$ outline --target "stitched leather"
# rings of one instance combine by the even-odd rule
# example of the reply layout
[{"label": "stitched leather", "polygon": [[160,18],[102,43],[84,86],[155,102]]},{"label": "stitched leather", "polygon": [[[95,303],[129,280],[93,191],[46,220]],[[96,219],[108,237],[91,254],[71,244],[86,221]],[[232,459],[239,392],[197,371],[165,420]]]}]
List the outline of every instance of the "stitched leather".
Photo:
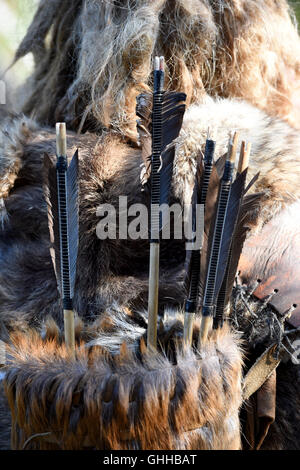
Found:
[{"label": "stitched leather", "polygon": [[264,301],[276,288],[278,291],[269,302],[280,314],[286,313],[293,304],[297,306],[288,321],[294,327],[300,327],[300,200],[295,203],[283,210],[264,226],[260,233],[249,237],[245,242],[239,264],[240,278],[242,282],[248,285],[250,289],[255,283],[257,279],[262,280],[254,292],[254,296]]}]

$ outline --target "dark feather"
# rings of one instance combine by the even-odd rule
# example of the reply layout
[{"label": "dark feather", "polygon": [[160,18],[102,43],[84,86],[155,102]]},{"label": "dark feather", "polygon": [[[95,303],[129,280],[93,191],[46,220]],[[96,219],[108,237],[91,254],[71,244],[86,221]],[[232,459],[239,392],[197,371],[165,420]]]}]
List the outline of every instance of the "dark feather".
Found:
[{"label": "dark feather", "polygon": [[[250,182],[244,191],[240,200],[238,214],[231,243],[225,275],[220,289],[217,302],[215,326],[216,327],[223,324],[224,312],[225,308],[229,301],[237,271],[239,261],[245,240],[250,227],[249,226],[249,217],[257,204],[259,204],[262,194],[260,193],[254,194],[249,196],[245,196],[246,193],[256,181],[258,177],[258,173]],[[242,173],[245,173],[244,179],[246,180],[247,169]],[[241,178],[240,174],[237,178]]]},{"label": "dark feather", "polygon": [[199,156],[197,160],[197,166],[195,176],[195,180],[191,202],[193,210],[193,214],[192,217],[193,221],[192,224],[192,228],[195,233],[196,230],[196,205],[199,204],[205,204],[205,201],[201,201],[201,198],[203,198],[203,173],[204,175],[203,161],[200,153]]},{"label": "dark feather", "polygon": [[[159,190],[160,196],[159,205],[169,204],[171,184],[173,173],[173,168],[175,153],[175,146],[171,144],[178,136],[180,131],[185,110],[185,105],[180,103],[186,99],[186,95],[182,93],[172,92],[163,93],[162,102],[162,142],[161,165],[158,170],[159,174],[159,188],[157,179],[156,177],[152,183],[151,192]],[[164,214],[161,212],[160,217],[159,230],[162,230]],[[156,166],[153,161],[151,172],[155,171]],[[154,175],[151,174],[151,180]]]},{"label": "dark feather", "polygon": [[[223,257],[228,255],[228,250],[222,250],[222,244],[227,241],[228,232],[227,234],[226,231],[227,227],[225,222],[228,211],[228,207],[230,204],[230,198],[232,187],[232,178],[234,167],[233,163],[228,159],[225,164],[224,171],[219,189],[218,200],[215,215],[215,220],[213,224],[211,222],[207,255],[207,266],[205,278],[205,284],[203,296],[202,313],[205,316],[213,316],[217,298],[218,290],[221,286],[217,286],[221,272],[223,275],[221,282],[224,276],[226,268],[226,262],[223,270],[222,271]],[[238,186],[238,181],[235,185]],[[234,228],[234,223],[233,225],[232,232]]]},{"label": "dark feather", "polygon": [[[57,169],[48,155],[44,156],[44,179],[43,184],[44,194],[48,210],[48,222],[50,241],[50,252],[56,276],[59,291],[62,292],[63,297],[72,299],[74,294],[74,288],[76,273],[76,269],[78,245],[78,152],[77,150],[67,170],[66,180],[67,182],[66,192],[67,230],[64,230],[63,242],[61,246],[59,214],[60,215],[58,200],[58,190]],[[63,265],[60,261],[63,260]]]},{"label": "dark feather", "polygon": [[185,104],[182,103],[186,100],[186,96],[184,93],[174,92],[165,92],[163,96],[162,124],[162,150],[164,150],[173,140],[177,138],[181,129],[183,119],[185,111]]},{"label": "dark feather", "polygon": [[[240,212],[244,191],[247,173],[247,168],[242,174],[237,176],[236,180],[232,186],[227,215],[225,221],[225,230],[221,247],[222,253],[221,251],[220,262],[224,264],[219,266],[219,276],[218,281],[220,283],[220,289],[216,281],[216,292],[217,296],[216,312],[214,320],[214,327],[223,326],[225,308],[226,308],[233,285],[231,286],[229,294],[229,283],[231,283],[231,277],[233,273],[233,283],[235,278],[234,265],[239,259],[244,240],[242,240],[236,237],[236,231],[239,224]],[[222,280],[221,282],[220,276],[222,276]]]},{"label": "dark feather", "polygon": [[173,166],[175,154],[175,145],[170,145],[162,154],[161,158],[162,160],[162,165],[160,171],[161,186],[160,195],[160,204],[168,204],[169,202],[170,189],[171,187],[173,172]]},{"label": "dark feather", "polygon": [[240,207],[241,202],[244,192],[247,172],[246,170],[241,174],[239,175],[231,186],[230,196],[229,197],[227,213],[226,212],[224,227],[220,249],[220,254],[216,276],[215,289],[215,295],[217,296],[224,278],[228,260],[229,252],[231,245],[233,235],[236,225]]},{"label": "dark feather", "polygon": [[72,159],[67,171],[67,191],[68,199],[67,197],[68,217],[69,255],[70,273],[70,289],[71,299],[74,295],[74,289],[76,273],[77,256],[78,250],[79,227],[79,223],[78,192],[78,149]]},{"label": "dark feather", "polygon": [[[162,95],[162,111],[161,162],[160,174],[161,188],[161,203],[168,203],[168,196],[172,178],[175,150],[173,147],[167,148],[178,136],[181,128],[186,105],[182,103],[187,99],[185,93],[171,92],[164,92]],[[144,181],[148,180],[151,173],[149,162],[149,157],[152,152],[152,95],[144,93],[138,96],[137,101],[136,113],[140,118],[137,124],[142,151],[142,157],[146,170],[146,174],[143,178]]]},{"label": "dark feather", "polygon": [[48,223],[50,242],[50,253],[56,277],[59,291],[60,291],[61,276],[60,255],[60,248],[59,225],[58,193],[57,182],[56,168],[48,154],[45,153],[43,163],[43,188],[44,196],[47,206]]},{"label": "dark feather", "polygon": [[[215,211],[211,208],[216,204],[217,192],[214,187],[218,188],[219,184],[219,179],[217,176],[216,169],[214,168],[213,159],[215,147],[215,142],[207,139],[206,144],[204,158],[204,169],[202,160],[198,160],[194,189],[192,198],[193,214],[193,231],[196,231],[195,223],[196,215],[195,204],[202,204],[205,206],[206,220],[206,234],[208,234],[210,222],[211,222],[211,214]],[[200,259],[204,259],[207,245],[204,241],[200,258],[200,251],[194,249],[191,253],[187,252],[187,273],[185,281],[185,286],[189,295],[189,300],[196,302],[195,296],[198,298],[200,273]]]},{"label": "dark feather", "polygon": [[[261,198],[263,197],[264,193],[256,193],[254,194],[244,196],[239,210],[239,214],[233,237],[231,255],[228,265],[228,271],[226,283],[226,293],[225,302],[227,303],[229,300],[237,271],[239,261],[247,234],[250,229],[249,223],[252,216],[252,214],[256,207],[260,205]],[[256,180],[255,176],[247,187],[245,193],[249,190]]]}]

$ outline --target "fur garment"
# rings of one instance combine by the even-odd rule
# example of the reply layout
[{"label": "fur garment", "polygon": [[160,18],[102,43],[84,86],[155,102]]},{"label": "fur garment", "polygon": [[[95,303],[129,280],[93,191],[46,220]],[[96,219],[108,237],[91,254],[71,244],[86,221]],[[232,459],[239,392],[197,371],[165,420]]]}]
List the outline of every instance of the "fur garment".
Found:
[{"label": "fur garment", "polygon": [[11,448],[11,415],[8,404],[3,385],[4,372],[0,371],[0,450],[7,450]]}]

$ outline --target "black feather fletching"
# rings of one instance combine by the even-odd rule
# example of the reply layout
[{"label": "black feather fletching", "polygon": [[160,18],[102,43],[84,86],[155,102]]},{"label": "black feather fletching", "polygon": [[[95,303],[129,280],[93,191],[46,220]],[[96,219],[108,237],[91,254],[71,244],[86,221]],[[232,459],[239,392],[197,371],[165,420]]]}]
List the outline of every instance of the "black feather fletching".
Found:
[{"label": "black feather fletching", "polygon": [[223,235],[221,246],[221,251],[215,289],[215,294],[217,298],[216,308],[216,312],[214,320],[214,327],[216,328],[223,325],[224,314],[227,303],[226,304],[228,291],[229,273],[232,268],[232,261],[236,258],[236,253],[239,252],[240,240],[235,239],[234,234],[238,223],[238,219],[245,187],[247,168],[242,174],[238,175],[235,181],[232,185],[228,205],[228,209],[225,220],[225,229]]},{"label": "black feather fletching", "polygon": [[220,254],[216,276],[215,287],[215,295],[217,296],[219,292],[225,273],[226,268],[233,235],[237,220],[242,198],[244,193],[247,170],[246,170],[241,174],[239,175],[231,186],[231,189],[228,202],[228,207],[226,213],[223,232],[220,247]]},{"label": "black feather fletching", "polygon": [[70,287],[70,295],[72,299],[74,296],[74,291],[76,272],[77,257],[78,251],[79,227],[79,219],[78,196],[78,150],[77,150],[68,168],[67,173],[67,195],[68,217],[68,229],[69,243]]},{"label": "black feather fletching", "polygon": [[[164,148],[168,145],[179,135],[185,110],[185,106],[186,94],[179,92],[161,92],[162,100],[162,123],[163,127],[162,132],[162,148]],[[152,102],[153,95],[150,93],[141,93],[137,98],[136,114],[140,119],[137,123],[138,132],[141,128],[143,131],[140,137],[144,137],[144,132],[148,139],[152,139],[152,122],[153,100]],[[151,149],[146,157],[147,159],[151,154]],[[142,142],[142,150],[145,146]]]},{"label": "black feather fletching", "polygon": [[228,302],[233,287],[234,281],[237,271],[239,261],[247,234],[250,230],[251,216],[259,206],[264,193],[256,193],[249,195],[245,195],[257,179],[258,175],[256,175],[252,180],[244,191],[244,195],[241,201],[238,217],[232,240],[232,246],[231,255],[228,264],[228,276],[226,282],[226,296],[225,301]]},{"label": "black feather fletching", "polygon": [[[204,169],[202,160],[198,160],[198,163],[196,171],[195,183],[192,198],[192,222],[193,232],[196,232],[196,205],[201,204],[205,207],[209,185],[213,168],[213,160],[215,148],[215,142],[208,139],[206,142],[204,157]],[[187,253],[187,258],[188,262],[187,267],[187,276],[185,282],[185,286],[188,293],[188,298],[185,307],[186,311],[191,311],[195,312],[197,308],[199,290],[200,268],[200,250],[192,250],[191,253]]]},{"label": "black feather fletching", "polygon": [[222,255],[221,248],[224,232],[225,222],[231,190],[231,183],[234,166],[230,161],[226,161],[219,191],[215,221],[213,225],[211,224],[209,236],[210,240],[208,245],[209,249],[207,259],[207,266],[204,290],[203,295],[202,316],[210,316],[214,315],[216,303],[216,282],[219,272],[219,262]]},{"label": "black feather fletching", "polygon": [[[250,182],[247,187],[242,193],[239,200],[239,205],[238,212],[236,216],[234,231],[231,237],[231,242],[226,269],[218,297],[216,311],[216,317],[214,323],[214,327],[222,326],[224,318],[225,309],[228,304],[236,275],[239,261],[247,234],[250,229],[249,224],[249,218],[255,209],[260,203],[261,198],[263,194],[259,193],[247,196],[246,193],[251,188],[258,178],[258,173]],[[240,179],[239,188],[241,185],[245,188],[247,169],[240,175],[238,175],[236,181]],[[234,217],[234,210],[230,212]],[[239,193],[237,189],[236,194]]]},{"label": "black feather fletching", "polygon": [[177,138],[181,129],[183,119],[185,111],[185,104],[182,103],[186,101],[186,96],[184,93],[176,92],[164,92],[162,100],[162,146],[163,150],[175,139]]},{"label": "black feather fletching", "polygon": [[160,193],[159,204],[168,203],[168,196],[170,189],[172,179],[173,165],[175,153],[175,147],[169,146],[178,136],[181,128],[185,110],[185,106],[186,94],[178,92],[161,92],[155,94],[160,100],[159,104],[160,108],[161,116],[154,116],[153,107],[152,94],[144,93],[137,97],[137,102],[136,113],[140,118],[137,124],[142,152],[142,156],[146,169],[146,177],[143,181],[147,181],[150,188],[151,164],[151,153],[153,159],[153,146],[155,147],[158,142],[153,142],[153,122],[158,121],[158,124],[161,128],[158,144],[159,148],[157,151],[161,159],[156,162],[155,171],[160,173]]},{"label": "black feather fletching", "polygon": [[51,159],[46,155],[44,158],[44,194],[48,209],[48,224],[51,244],[50,251],[59,288],[62,294],[65,309],[73,310],[72,300],[74,295],[78,244],[78,150],[73,157],[73,158],[68,168],[67,161],[64,157],[60,157],[56,166],[54,166]]},{"label": "black feather fletching", "polygon": [[[169,198],[171,186],[175,153],[175,147],[171,144],[178,136],[181,128],[185,110],[185,106],[186,94],[178,92],[168,92],[158,91],[153,94],[141,94],[137,99],[137,104],[136,113],[142,119],[138,123],[138,128],[142,150],[142,156],[146,170],[146,174],[143,179],[147,182],[147,189],[151,191],[151,203],[153,208],[163,204],[169,204]],[[157,218],[158,213],[152,211],[151,223],[152,239],[157,239],[158,234],[162,229],[164,214],[160,213],[159,218]],[[151,147],[151,161],[149,153]]]}]

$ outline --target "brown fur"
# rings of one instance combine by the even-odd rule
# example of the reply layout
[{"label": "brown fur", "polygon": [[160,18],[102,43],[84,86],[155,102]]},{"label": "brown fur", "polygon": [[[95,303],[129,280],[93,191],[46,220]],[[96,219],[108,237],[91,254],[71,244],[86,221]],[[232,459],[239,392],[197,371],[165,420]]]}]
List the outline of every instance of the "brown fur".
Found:
[{"label": "brown fur", "polygon": [[[191,352],[184,356],[180,350],[180,343],[182,336],[182,319],[178,319],[176,325],[173,319],[159,335],[167,355],[154,356],[142,353],[138,348],[140,337],[131,351],[119,343],[118,352],[110,353],[105,339],[102,347],[101,333],[97,339],[98,346],[91,348],[81,342],[75,362],[65,348],[54,340],[42,341],[36,332],[30,332],[25,335],[15,333],[12,338],[13,346],[10,350],[12,366],[8,366],[5,387],[12,413],[12,448],[22,449],[27,439],[39,433],[51,432],[50,440],[59,448],[76,450],[85,447],[100,449],[185,449],[240,449],[240,436],[238,412],[241,402],[241,354],[238,341],[227,328],[212,333],[207,344],[200,351],[200,357]],[[26,444],[26,449],[46,449],[50,446],[40,435]],[[168,352],[171,339],[179,342],[169,358]],[[199,329],[195,327],[195,338]]]},{"label": "brown fur", "polygon": [[[4,381],[0,380],[0,450],[6,450],[10,449],[11,422],[11,417],[8,404],[7,399],[4,393],[3,382]],[[2,371],[0,368],[0,375]]]},{"label": "brown fur", "polygon": [[53,126],[56,121],[66,121],[73,130],[81,129],[93,131],[109,127],[136,141],[135,116],[135,97],[151,85],[151,60],[155,54],[165,56],[167,69],[166,86],[186,92],[189,104],[201,101],[204,95],[242,98],[276,116],[280,116],[299,127],[300,122],[296,96],[299,91],[300,51],[300,41],[286,0],[130,0],[106,1],[77,0],[51,1],[41,0],[38,11],[16,55],[16,60],[32,51],[36,60],[36,68],[30,83],[32,92],[24,109],[27,114],[32,113],[40,123]]}]

